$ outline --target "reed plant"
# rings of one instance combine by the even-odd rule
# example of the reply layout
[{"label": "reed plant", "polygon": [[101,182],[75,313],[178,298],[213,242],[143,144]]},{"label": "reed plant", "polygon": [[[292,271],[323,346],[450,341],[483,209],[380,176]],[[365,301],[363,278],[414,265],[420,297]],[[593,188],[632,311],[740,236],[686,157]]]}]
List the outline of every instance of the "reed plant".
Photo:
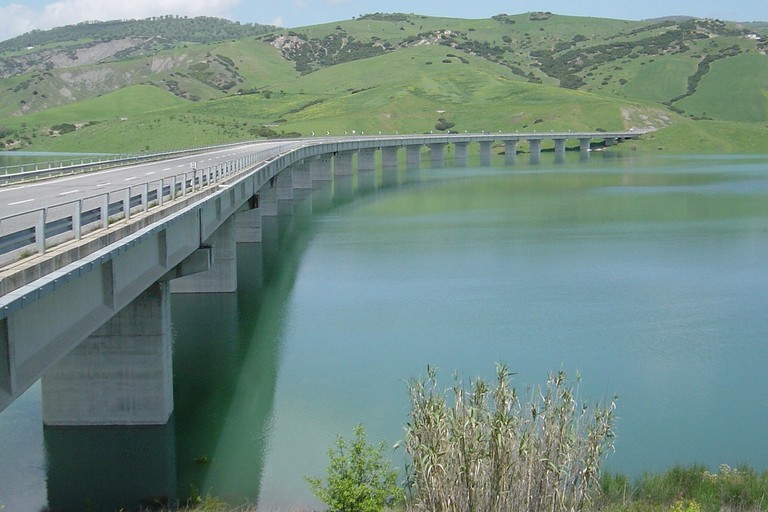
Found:
[{"label": "reed plant", "polygon": [[564,371],[550,374],[545,386],[530,389],[528,398],[523,402],[510,382],[512,375],[505,364],[497,365],[495,386],[476,378],[467,389],[455,375],[452,389],[446,390],[439,388],[435,369],[427,367],[427,378],[411,380],[408,385],[411,409],[410,420],[406,426],[405,448],[410,459],[407,473],[408,505],[412,510],[469,512],[478,511],[579,511],[585,508],[599,489],[600,467],[606,451],[612,448],[615,400],[590,406],[579,403],[578,387],[573,387]]}]

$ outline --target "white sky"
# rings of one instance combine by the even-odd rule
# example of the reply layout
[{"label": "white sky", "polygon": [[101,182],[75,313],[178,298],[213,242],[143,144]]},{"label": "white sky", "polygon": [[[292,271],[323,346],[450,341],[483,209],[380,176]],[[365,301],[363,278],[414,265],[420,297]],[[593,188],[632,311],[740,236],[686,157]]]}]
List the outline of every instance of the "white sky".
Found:
[{"label": "white sky", "polygon": [[484,0],[480,2],[449,0],[422,0],[418,2],[399,0],[130,0],[126,1],[102,0],[0,0],[0,41],[36,29],[44,29],[91,20],[136,19],[168,14],[194,16],[202,15],[221,17],[246,23],[251,22],[293,27],[338,21],[373,12],[401,12],[461,18],[486,18],[499,13],[515,14],[533,11],[549,11],[558,14],[637,20],[673,15],[686,15],[735,21],[768,21],[768,0],[732,0],[728,2],[711,2],[699,0],[640,0],[625,2],[616,2],[589,0]]}]

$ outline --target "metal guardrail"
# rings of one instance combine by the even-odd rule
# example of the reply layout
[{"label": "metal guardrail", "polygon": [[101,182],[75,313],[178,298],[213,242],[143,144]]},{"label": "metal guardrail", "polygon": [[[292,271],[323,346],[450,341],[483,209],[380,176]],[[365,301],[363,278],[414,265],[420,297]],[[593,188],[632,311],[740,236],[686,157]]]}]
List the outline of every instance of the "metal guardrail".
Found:
[{"label": "metal guardrail", "polygon": [[[78,240],[85,234],[98,229],[106,229],[114,220],[129,219],[133,215],[163,206],[177,199],[226,179],[261,162],[269,161],[287,149],[281,145],[209,167],[201,167],[178,174],[79,199],[0,218],[0,266],[33,254],[43,254],[53,246],[71,240]],[[8,232],[3,234],[3,226],[9,226]]]},{"label": "metal guardrail", "polygon": [[[83,158],[79,163],[74,163],[74,160],[69,160],[69,165],[65,165],[63,160],[22,164],[12,166],[0,167],[0,186],[21,182],[81,173],[91,172],[125,165],[164,160],[176,157],[193,155],[212,150],[241,145],[243,142],[222,145],[208,146],[158,153],[134,155],[120,155],[116,157],[110,154],[111,158],[92,160],[86,163]],[[10,171],[17,168],[16,172]]]}]

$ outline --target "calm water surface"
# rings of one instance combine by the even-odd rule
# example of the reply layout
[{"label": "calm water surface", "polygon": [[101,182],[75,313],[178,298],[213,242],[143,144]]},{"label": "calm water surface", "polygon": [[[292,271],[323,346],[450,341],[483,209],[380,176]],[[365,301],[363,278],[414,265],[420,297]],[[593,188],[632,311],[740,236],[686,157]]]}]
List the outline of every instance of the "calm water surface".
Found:
[{"label": "calm water surface", "polygon": [[[547,372],[560,370],[582,375],[581,394],[591,401],[619,394],[616,451],[607,459],[607,468],[635,475],[679,464],[749,464],[760,470],[768,469],[768,385],[764,376],[768,341],[768,157],[592,157],[590,162],[549,163],[546,154],[540,166],[400,171],[397,184],[338,205],[283,237],[239,248],[240,288],[236,295],[173,296],[176,413],[170,426],[137,432],[121,429],[75,431],[41,428],[39,387],[34,387],[0,416],[0,502],[8,511],[40,509],[47,504],[76,508],[76,494],[98,496],[97,485],[109,490],[101,494],[183,499],[192,492],[209,493],[234,501],[257,500],[263,510],[316,507],[303,476],[322,476],[336,434],[350,436],[353,426],[363,422],[371,440],[395,444],[407,419],[406,379],[423,375],[428,364],[439,368],[446,387],[456,369],[465,380],[477,376],[492,377],[496,361],[506,361],[520,390],[545,381]],[[395,464],[403,463],[402,452],[391,452]]]}]

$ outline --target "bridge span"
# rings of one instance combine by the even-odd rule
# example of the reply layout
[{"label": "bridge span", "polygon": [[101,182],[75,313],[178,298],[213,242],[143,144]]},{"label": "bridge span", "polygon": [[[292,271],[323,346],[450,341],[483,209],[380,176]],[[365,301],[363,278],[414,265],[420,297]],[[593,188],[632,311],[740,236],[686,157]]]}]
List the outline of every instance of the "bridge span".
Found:
[{"label": "bridge span", "polygon": [[235,244],[261,242],[261,224],[296,212],[324,208],[332,183],[335,195],[351,189],[355,154],[358,184],[372,183],[379,151],[381,169],[397,169],[403,147],[408,168],[419,168],[425,154],[433,167],[445,166],[445,146],[454,145],[454,165],[467,166],[469,144],[479,143],[481,163],[490,165],[493,144],[504,144],[506,164],[515,164],[519,142],[528,143],[531,162],[538,162],[543,140],[553,140],[556,157],[565,153],[567,140],[578,141],[580,154],[587,155],[593,140],[604,141],[606,145],[640,136],[642,132],[522,134],[475,134],[317,138],[243,144],[218,151],[0,189],[0,374],[0,412],[42,377],[44,423],[48,425],[142,425],[167,423],[173,410],[170,293],[228,293],[237,290]]}]

